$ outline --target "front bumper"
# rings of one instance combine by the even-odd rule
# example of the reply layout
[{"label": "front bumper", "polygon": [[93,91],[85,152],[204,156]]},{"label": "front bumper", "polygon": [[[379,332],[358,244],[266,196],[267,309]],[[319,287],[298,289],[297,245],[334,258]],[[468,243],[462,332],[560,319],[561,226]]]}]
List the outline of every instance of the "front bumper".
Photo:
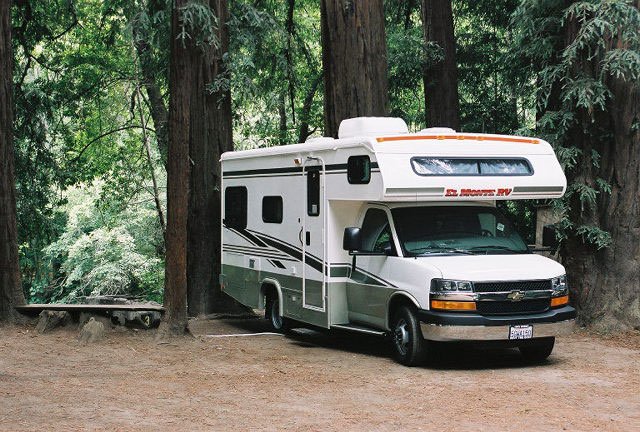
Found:
[{"label": "front bumper", "polygon": [[464,313],[439,312],[427,310],[418,310],[418,317],[424,339],[439,341],[476,341],[509,340],[509,327],[515,325],[533,325],[533,338],[553,337],[572,333],[575,325],[576,310],[569,305],[558,309],[552,309],[542,313],[527,315],[488,316]]}]

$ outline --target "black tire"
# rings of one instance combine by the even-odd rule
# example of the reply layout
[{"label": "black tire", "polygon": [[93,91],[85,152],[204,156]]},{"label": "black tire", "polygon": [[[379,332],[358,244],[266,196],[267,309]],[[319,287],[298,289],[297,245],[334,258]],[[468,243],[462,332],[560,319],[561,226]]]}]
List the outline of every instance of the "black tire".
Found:
[{"label": "black tire", "polygon": [[555,337],[549,337],[551,338],[546,338],[531,344],[531,345],[520,346],[519,349],[524,359],[529,362],[541,362],[547,359],[553,350],[555,341]]},{"label": "black tire", "polygon": [[414,311],[410,307],[402,306],[396,310],[393,316],[391,328],[391,335],[393,351],[395,360],[406,366],[415,366],[421,364],[425,359],[427,344],[423,337],[418,320],[416,319]]},{"label": "black tire", "polygon": [[272,329],[276,332],[284,333],[288,333],[291,327],[290,322],[287,318],[283,317],[280,313],[280,308],[278,296],[274,294],[267,297],[267,306],[265,310],[265,317],[269,322]]}]

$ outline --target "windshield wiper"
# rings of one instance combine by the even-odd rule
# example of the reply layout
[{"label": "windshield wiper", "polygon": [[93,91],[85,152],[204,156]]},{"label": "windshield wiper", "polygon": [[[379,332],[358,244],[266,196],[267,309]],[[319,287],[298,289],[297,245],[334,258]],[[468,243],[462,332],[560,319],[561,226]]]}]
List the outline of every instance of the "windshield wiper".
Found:
[{"label": "windshield wiper", "polygon": [[410,253],[415,253],[414,257],[415,256],[425,255],[432,254],[449,254],[453,253],[457,254],[474,255],[474,253],[467,250],[461,249],[441,247],[428,246],[430,247],[426,247],[409,250]]},{"label": "windshield wiper", "polygon": [[469,250],[483,250],[487,251],[491,249],[511,252],[518,253],[525,253],[528,251],[519,250],[510,248],[505,246],[497,245],[486,245],[484,246],[478,246],[469,248]]}]

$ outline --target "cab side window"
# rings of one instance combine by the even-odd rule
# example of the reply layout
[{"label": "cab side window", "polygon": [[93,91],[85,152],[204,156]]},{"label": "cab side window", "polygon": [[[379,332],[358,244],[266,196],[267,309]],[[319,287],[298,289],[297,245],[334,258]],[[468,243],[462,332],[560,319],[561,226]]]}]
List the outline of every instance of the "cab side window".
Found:
[{"label": "cab side window", "polygon": [[392,255],[396,255],[392,239],[390,227],[386,212],[380,209],[371,208],[367,211],[361,228],[362,240],[362,252],[368,252],[385,253],[385,251],[391,249]]}]

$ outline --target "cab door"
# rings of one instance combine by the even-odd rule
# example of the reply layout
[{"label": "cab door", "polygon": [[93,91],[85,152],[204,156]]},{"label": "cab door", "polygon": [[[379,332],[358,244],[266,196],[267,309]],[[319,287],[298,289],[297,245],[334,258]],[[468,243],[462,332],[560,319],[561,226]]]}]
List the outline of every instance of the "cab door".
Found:
[{"label": "cab door", "polygon": [[376,255],[358,255],[357,260],[357,265],[347,285],[347,299],[350,322],[366,324],[380,328],[384,328],[386,324],[386,309],[389,298],[394,290],[393,285],[388,281],[391,267],[397,258],[396,248],[387,212],[384,208],[371,207],[367,211],[363,220],[361,229],[362,239],[362,252],[368,252]]}]

